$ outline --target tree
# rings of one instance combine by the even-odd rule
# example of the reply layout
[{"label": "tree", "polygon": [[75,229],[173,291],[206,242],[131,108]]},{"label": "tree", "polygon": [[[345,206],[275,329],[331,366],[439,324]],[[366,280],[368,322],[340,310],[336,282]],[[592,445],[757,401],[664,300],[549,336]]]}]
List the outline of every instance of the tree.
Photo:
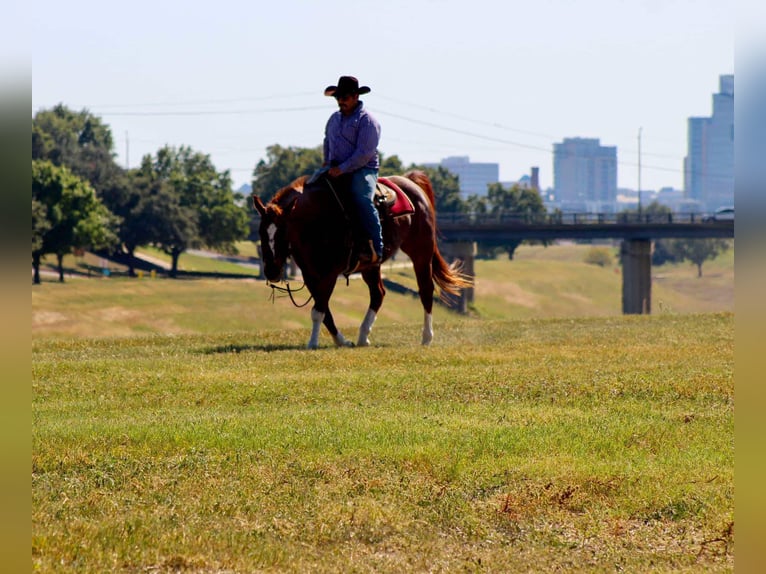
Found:
[{"label": "tree", "polygon": [[45,204],[33,197],[32,200],[32,252],[38,251],[42,248],[44,235],[51,228],[51,224],[47,217],[47,210]]},{"label": "tree", "polygon": [[302,175],[311,175],[323,165],[323,151],[321,145],[313,148],[285,147],[275,144],[268,147],[266,160],[260,159],[253,172],[252,193],[258,196],[265,201],[270,200],[274,193]]},{"label": "tree", "polygon": [[32,121],[32,159],[43,159],[51,161],[55,166],[67,166],[73,173],[91,184],[99,196],[103,199],[115,184],[122,170],[115,162],[114,145],[110,129],[100,119],[86,110],[76,112],[59,103],[54,108],[37,112]]},{"label": "tree", "polygon": [[235,251],[234,242],[248,236],[248,216],[245,210],[236,203],[238,196],[232,192],[232,182],[228,171],[217,172],[209,156],[193,150],[185,145],[178,148],[166,146],[158,150],[156,157],[144,156],[140,170],[134,177],[139,190],[137,202],[133,208],[136,218],[141,224],[132,231],[130,245],[137,246],[140,241],[149,241],[171,256],[171,278],[177,275],[178,257],[189,248],[204,247],[231,252]]},{"label": "tree", "polygon": [[404,165],[398,156],[394,155],[389,157],[384,156],[384,154],[380,153],[380,166],[379,175],[385,177],[396,175],[402,175],[405,171]]},{"label": "tree", "polygon": [[137,200],[135,193],[129,186],[130,181],[125,172],[116,162],[115,158],[113,137],[109,126],[103,123],[101,119],[84,109],[78,112],[60,104],[48,110],[41,110],[34,115],[32,123],[32,159],[48,160],[58,166],[66,166],[77,176],[90,183],[99,198],[112,213],[118,216],[119,226],[116,230],[122,244],[132,231],[125,229],[135,223],[130,214]]},{"label": "tree", "polygon": [[425,172],[431,181],[434,191],[437,212],[452,213],[464,213],[466,210],[466,206],[461,196],[460,190],[459,177],[441,165],[435,168],[418,166],[413,164],[410,169],[419,169]]},{"label": "tree", "polygon": [[[671,245],[672,241],[665,239],[659,239],[654,241],[654,247],[652,253],[652,265],[661,265],[667,262],[671,263],[679,261],[674,252]],[[641,213],[642,221],[657,221],[668,222],[672,217],[672,212],[671,208],[656,201],[653,201],[647,206],[643,208]],[[627,209],[621,213],[638,217],[638,209]]]},{"label": "tree", "polygon": [[33,252],[34,283],[40,284],[39,268],[42,256],[50,253],[56,255],[59,273],[59,281],[64,282],[63,257],[75,248],[91,248],[96,249],[107,248],[114,245],[117,239],[112,229],[116,222],[114,217],[100,201],[90,185],[72,173],[67,167],[57,166],[46,160],[33,160],[32,167]]},{"label": "tree", "polygon": [[[501,183],[493,183],[488,185],[487,202],[490,213],[499,217],[506,216],[517,216],[521,222],[527,223],[546,214],[546,210],[542,198],[536,189],[524,188],[516,184],[509,188],[505,188]],[[481,253],[489,254],[501,247],[507,252],[509,259],[513,259],[514,251],[523,240],[508,240],[501,242],[483,241],[479,243],[477,250]],[[548,241],[542,241],[543,245],[547,245]]]},{"label": "tree", "polygon": [[727,240],[715,238],[697,239],[682,238],[673,240],[671,248],[678,261],[683,261],[688,260],[697,266],[698,273],[698,277],[702,277],[702,266],[705,261],[712,259],[729,249],[730,244]]}]

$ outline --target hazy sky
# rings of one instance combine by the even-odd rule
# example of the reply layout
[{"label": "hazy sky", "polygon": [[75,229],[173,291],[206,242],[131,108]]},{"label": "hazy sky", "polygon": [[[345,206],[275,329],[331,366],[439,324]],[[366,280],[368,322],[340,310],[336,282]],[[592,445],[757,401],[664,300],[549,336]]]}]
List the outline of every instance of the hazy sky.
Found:
[{"label": "hazy sky", "polygon": [[447,156],[469,156],[472,161],[499,163],[501,181],[515,180],[539,165],[542,187],[553,186],[553,144],[567,137],[600,138],[602,145],[618,146],[618,186],[637,188],[638,133],[641,128],[642,188],[683,187],[682,160],[686,153],[687,117],[710,116],[720,74],[734,73],[735,17],[730,3],[719,0],[411,0],[235,1],[197,2],[129,0],[125,2],[43,0],[36,3],[32,18],[32,113],[62,103],[76,110],[87,108],[111,127],[120,164],[134,166],[164,145],[188,145],[211,156],[218,170],[230,169],[236,187],[250,180],[253,169],[269,145],[312,147],[321,144],[326,118],[336,109],[334,99],[323,96],[323,90],[341,75],[355,75],[373,91],[362,99],[382,125],[381,152],[399,156],[405,164],[435,162]]}]

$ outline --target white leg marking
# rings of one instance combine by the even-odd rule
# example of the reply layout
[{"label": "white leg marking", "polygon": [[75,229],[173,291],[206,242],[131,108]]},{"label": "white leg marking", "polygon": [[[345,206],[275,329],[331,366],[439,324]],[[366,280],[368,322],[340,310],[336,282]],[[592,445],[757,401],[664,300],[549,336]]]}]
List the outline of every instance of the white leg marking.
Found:
[{"label": "white leg marking", "polygon": [[318,341],[321,327],[325,314],[316,310],[317,309],[312,308],[311,312],[312,326],[312,330],[310,339],[307,348],[312,349],[317,349],[319,345]]},{"label": "white leg marking", "polygon": [[427,346],[432,342],[433,336],[433,321],[431,313],[424,313],[424,322],[422,334],[422,345]]},{"label": "white leg marking", "polygon": [[369,346],[370,342],[368,338],[376,318],[376,312],[369,308],[360,327],[357,346]]}]

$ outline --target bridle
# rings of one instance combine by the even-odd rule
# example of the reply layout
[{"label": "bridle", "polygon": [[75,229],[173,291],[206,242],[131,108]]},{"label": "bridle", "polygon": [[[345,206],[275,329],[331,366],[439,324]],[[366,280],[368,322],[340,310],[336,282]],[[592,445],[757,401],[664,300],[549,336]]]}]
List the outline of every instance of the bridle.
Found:
[{"label": "bridle", "polygon": [[[267,284],[272,290],[269,298],[273,304],[277,296],[277,292],[286,293],[295,307],[300,308],[304,307],[310,303],[314,295],[309,295],[308,299],[302,304],[297,303],[293,294],[302,291],[306,286],[304,282],[298,289],[292,289],[290,285],[289,281],[283,280],[285,286],[283,287],[273,282],[267,280]],[[347,223],[350,221],[349,216],[336,190],[328,177],[324,177],[324,181],[334,197],[339,206],[344,218]],[[346,277],[347,281],[348,284],[348,277]]]},{"label": "bridle", "polygon": [[267,281],[268,286],[271,287],[272,291],[269,299],[274,303],[276,298],[276,292],[288,293],[287,294],[294,306],[298,308],[305,307],[312,299],[314,295],[309,295],[309,298],[303,304],[298,304],[294,298],[293,294],[302,290],[306,287],[304,283],[299,289],[291,289],[289,281],[284,281],[285,287],[280,286],[272,282]]}]

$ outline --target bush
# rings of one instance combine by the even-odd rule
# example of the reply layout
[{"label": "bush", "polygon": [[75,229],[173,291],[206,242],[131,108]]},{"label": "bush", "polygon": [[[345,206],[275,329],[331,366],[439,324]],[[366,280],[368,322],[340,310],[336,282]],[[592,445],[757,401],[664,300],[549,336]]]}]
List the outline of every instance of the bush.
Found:
[{"label": "bush", "polygon": [[592,247],[586,254],[584,260],[585,263],[596,265],[603,267],[611,265],[613,260],[613,256],[609,249],[604,247]]}]

